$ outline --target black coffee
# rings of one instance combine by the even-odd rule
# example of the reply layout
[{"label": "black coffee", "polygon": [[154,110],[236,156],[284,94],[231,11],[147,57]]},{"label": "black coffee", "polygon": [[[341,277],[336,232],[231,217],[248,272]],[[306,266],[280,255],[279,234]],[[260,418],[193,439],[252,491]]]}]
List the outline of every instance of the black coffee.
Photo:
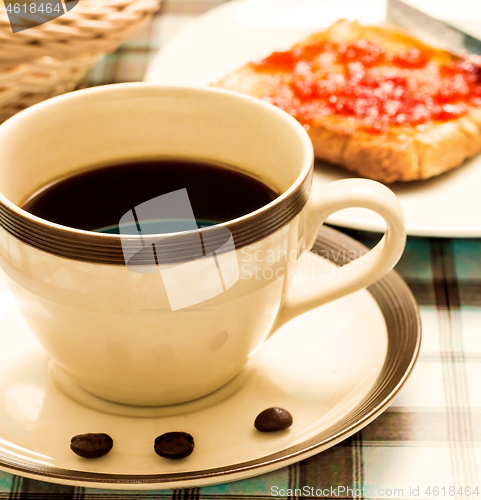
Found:
[{"label": "black coffee", "polygon": [[57,181],[34,193],[25,203],[22,208],[39,217],[66,226],[86,230],[118,233],[118,223],[122,216],[140,204],[158,196],[186,188],[198,227],[203,227],[231,220],[249,213],[267,204],[276,198],[278,194],[262,182],[237,170],[206,163],[178,160],[151,160],[149,161],[132,161],[83,171]]}]

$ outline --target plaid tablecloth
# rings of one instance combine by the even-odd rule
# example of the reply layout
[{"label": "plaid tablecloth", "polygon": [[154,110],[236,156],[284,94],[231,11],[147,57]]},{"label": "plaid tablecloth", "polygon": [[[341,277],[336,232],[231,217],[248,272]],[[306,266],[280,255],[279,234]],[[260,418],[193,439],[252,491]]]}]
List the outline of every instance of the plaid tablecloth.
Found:
[{"label": "plaid tablecloth", "polygon": [[[232,483],[178,491],[128,492],[71,487],[45,483],[0,472],[0,498],[5,499],[151,499],[208,499],[303,498],[309,495],[324,498],[479,498],[481,494],[480,475],[481,449],[481,239],[446,239],[409,237],[404,255],[396,268],[411,288],[420,306],[423,328],[423,339],[420,357],[412,375],[391,407],[370,425],[340,444],[316,456],[272,473]],[[125,44],[115,53],[104,58],[91,74],[90,85],[141,80],[147,65],[156,51],[178,32],[185,23],[219,4],[220,0],[164,0],[160,11],[153,21],[134,39]],[[355,231],[344,231],[368,245],[374,244],[376,235]]]}]

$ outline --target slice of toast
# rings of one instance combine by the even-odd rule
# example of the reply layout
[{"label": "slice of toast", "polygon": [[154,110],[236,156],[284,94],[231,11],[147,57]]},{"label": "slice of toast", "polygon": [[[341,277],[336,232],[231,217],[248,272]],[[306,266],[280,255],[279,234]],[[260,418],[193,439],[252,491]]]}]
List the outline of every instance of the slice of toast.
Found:
[{"label": "slice of toast", "polygon": [[280,107],[291,114],[303,124],[312,140],[316,157],[367,177],[388,183],[430,178],[455,167],[481,150],[481,71],[478,65],[464,57],[426,45],[402,30],[392,27],[368,27],[341,19],[324,32],[316,33],[284,52],[275,52],[263,60],[247,64],[213,85],[259,97]]}]

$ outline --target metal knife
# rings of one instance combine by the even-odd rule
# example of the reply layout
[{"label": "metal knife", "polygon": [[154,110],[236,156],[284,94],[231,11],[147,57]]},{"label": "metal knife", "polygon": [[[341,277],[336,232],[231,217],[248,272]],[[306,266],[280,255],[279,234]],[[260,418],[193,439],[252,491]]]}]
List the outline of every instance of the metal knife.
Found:
[{"label": "metal knife", "polygon": [[402,27],[411,32],[429,44],[442,47],[456,54],[462,52],[466,51],[472,54],[481,55],[481,41],[446,22],[434,18],[400,0],[387,0],[387,14],[386,18],[387,22]]}]

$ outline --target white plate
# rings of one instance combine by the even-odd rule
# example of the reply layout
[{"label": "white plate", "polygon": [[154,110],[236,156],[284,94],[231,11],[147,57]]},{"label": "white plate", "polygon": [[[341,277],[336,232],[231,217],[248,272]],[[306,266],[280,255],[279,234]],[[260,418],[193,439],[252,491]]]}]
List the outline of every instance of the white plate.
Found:
[{"label": "white plate", "polygon": [[[420,347],[420,322],[416,304],[408,288],[396,273],[392,272],[368,291],[364,290],[304,314],[287,324],[257,351],[242,374],[217,392],[194,402],[162,408],[139,408],[116,404],[101,400],[60,379],[61,385],[48,369],[48,359],[20,314],[0,275],[0,437],[0,469],[40,480],[79,486],[124,489],[155,489],[199,486],[236,480],[274,470],[313,455],[341,441],[369,423],[385,409],[397,393],[411,371]],[[197,443],[193,454],[184,460],[170,461],[154,454],[153,445],[156,436],[175,429],[191,433]],[[324,228],[316,248],[319,254],[341,264],[366,249],[350,238],[332,229]],[[71,436],[88,432],[104,432],[111,435],[115,443],[111,452],[103,458],[89,460],[78,457],[69,448]],[[294,419],[294,425],[285,431],[268,435],[259,433],[252,425],[258,412],[270,406],[280,406],[290,410]],[[320,273],[326,279],[340,268],[317,256],[312,255],[301,267],[310,280]]]},{"label": "white plate", "polygon": [[[274,50],[285,50],[309,33],[326,27],[341,17],[366,23],[381,23],[385,16],[385,0],[237,0],[220,6],[187,25],[155,58],[145,78],[148,82],[169,85],[186,85],[203,86],[214,82],[251,60],[262,58]],[[405,213],[407,230],[410,235],[451,237],[481,237],[481,156],[477,156],[458,169],[431,180],[406,184],[397,184],[391,187],[399,197]],[[384,231],[384,224],[378,216],[368,211],[352,209],[336,213],[329,219],[330,223],[346,227],[376,231]],[[445,2],[436,3],[435,13],[448,18],[459,26],[470,25],[472,32],[473,20],[477,15],[481,20],[481,6],[470,0],[457,1],[455,10]],[[314,180],[322,184],[332,180],[352,176],[337,168],[318,166]],[[433,10],[428,0],[417,0],[410,3]],[[469,23],[462,19],[471,14]]]}]

